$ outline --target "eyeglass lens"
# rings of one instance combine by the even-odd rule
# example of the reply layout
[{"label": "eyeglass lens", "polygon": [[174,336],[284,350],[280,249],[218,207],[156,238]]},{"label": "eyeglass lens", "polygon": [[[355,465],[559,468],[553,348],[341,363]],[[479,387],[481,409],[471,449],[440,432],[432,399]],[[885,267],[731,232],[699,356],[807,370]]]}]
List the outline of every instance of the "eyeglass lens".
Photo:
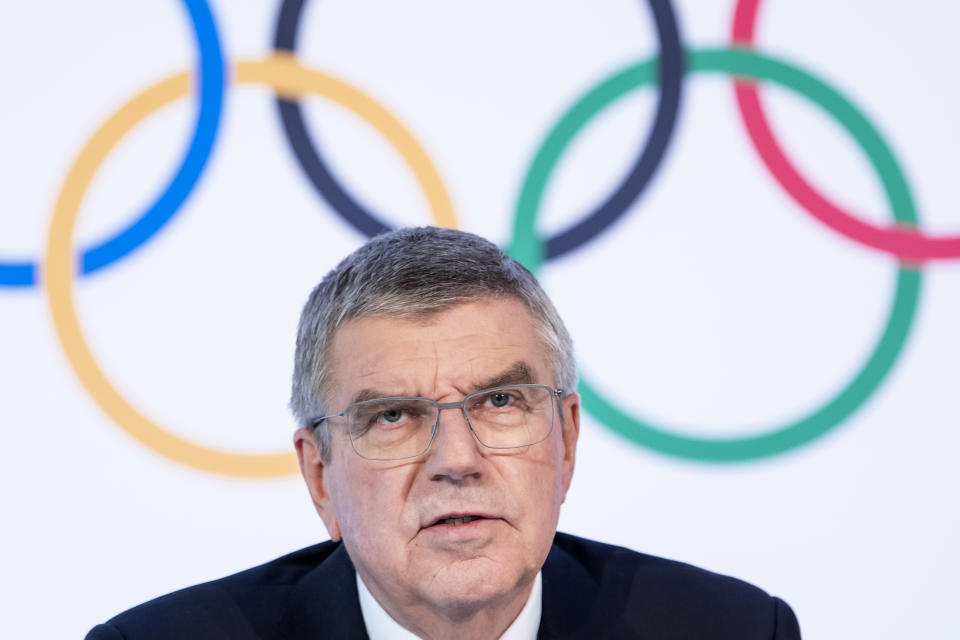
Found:
[{"label": "eyeglass lens", "polygon": [[[440,408],[433,400],[423,398],[383,398],[357,403],[350,406],[345,413],[352,442],[357,453],[365,458],[384,459],[395,459],[415,456],[425,451],[430,444]],[[488,448],[516,448],[536,443],[546,438],[552,428],[554,408],[554,391],[547,386],[518,386],[479,391],[466,396],[463,402],[463,410],[478,440]]]}]

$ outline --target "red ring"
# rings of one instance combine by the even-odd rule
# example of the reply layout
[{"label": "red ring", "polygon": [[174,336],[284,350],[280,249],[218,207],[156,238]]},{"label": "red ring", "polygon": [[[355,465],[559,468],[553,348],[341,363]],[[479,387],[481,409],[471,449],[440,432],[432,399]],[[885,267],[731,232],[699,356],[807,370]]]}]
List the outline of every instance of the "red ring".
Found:
[{"label": "red ring", "polygon": [[[855,215],[834,204],[814,189],[793,165],[774,136],[760,101],[756,85],[749,81],[735,80],[734,87],[739,111],[752,143],[763,161],[778,182],[796,202],[824,224],[854,241],[889,253],[904,261],[916,262],[920,260],[955,258],[960,257],[960,235],[948,236],[930,236],[908,227],[894,225],[881,227],[865,222]],[[757,12],[761,0],[738,0],[735,10],[732,31],[732,46],[753,47]]]}]

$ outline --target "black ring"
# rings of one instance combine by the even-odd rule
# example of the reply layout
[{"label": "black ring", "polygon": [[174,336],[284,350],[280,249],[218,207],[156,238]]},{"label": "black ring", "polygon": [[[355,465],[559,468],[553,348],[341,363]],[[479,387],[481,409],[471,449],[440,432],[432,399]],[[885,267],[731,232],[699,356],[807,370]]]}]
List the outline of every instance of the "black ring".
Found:
[{"label": "black ring", "polygon": [[[684,59],[676,18],[669,0],[647,0],[655,21],[660,49],[658,64],[660,92],[656,114],[645,144],[625,180],[607,200],[580,221],[546,240],[545,255],[547,260],[559,257],[581,246],[605,230],[624,214],[650,181],[661,161],[674,131],[680,103],[684,66]],[[285,133],[295,155],[310,181],[332,208],[357,230],[370,237],[390,229],[380,218],[360,205],[334,178],[313,142],[307,129],[299,102],[278,97],[277,104]],[[294,53],[304,0],[283,0],[275,28],[274,48],[280,52]]]}]

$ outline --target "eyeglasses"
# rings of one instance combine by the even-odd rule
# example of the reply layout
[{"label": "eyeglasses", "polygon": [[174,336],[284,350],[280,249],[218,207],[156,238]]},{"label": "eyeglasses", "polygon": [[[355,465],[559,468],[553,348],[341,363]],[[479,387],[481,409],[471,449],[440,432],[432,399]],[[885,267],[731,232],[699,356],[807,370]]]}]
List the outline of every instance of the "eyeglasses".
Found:
[{"label": "eyeglasses", "polygon": [[459,402],[439,403],[433,399],[421,397],[388,397],[355,402],[339,413],[314,418],[310,422],[313,429],[325,420],[341,417],[346,419],[347,430],[354,450],[361,457],[372,460],[395,460],[416,457],[426,452],[436,435],[440,410],[459,408],[476,439],[490,449],[508,449],[529,446],[545,440],[552,430],[555,412],[554,401],[562,396],[562,390],[543,385],[521,384],[490,388],[471,393]]}]

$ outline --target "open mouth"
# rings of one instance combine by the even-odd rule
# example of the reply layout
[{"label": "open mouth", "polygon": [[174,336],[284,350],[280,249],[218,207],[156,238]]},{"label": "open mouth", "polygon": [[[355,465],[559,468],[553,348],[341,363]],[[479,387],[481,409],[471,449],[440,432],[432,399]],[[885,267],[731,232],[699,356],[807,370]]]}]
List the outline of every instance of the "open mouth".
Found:
[{"label": "open mouth", "polygon": [[482,516],[472,515],[467,515],[463,516],[449,517],[438,519],[433,526],[440,525],[460,526],[461,525],[468,524],[477,520],[486,519]]}]

